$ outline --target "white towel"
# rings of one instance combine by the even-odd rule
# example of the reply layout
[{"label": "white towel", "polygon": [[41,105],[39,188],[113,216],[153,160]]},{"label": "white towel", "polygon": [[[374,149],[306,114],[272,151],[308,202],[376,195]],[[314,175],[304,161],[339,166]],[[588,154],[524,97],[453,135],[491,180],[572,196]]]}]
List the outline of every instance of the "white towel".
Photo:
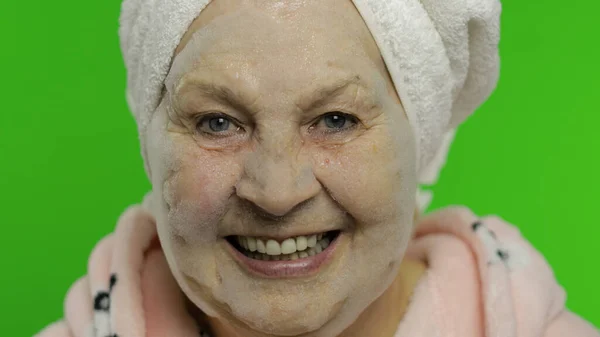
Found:
[{"label": "white towel", "polygon": [[[371,32],[379,48],[416,136],[419,176],[419,184],[434,184],[443,165],[456,127],[487,99],[496,86],[499,70],[499,60],[498,49],[501,6],[499,0],[352,0]],[[138,124],[138,131],[143,135],[153,113],[157,108],[164,84],[176,47],[192,22],[211,0],[123,0],[119,34],[127,72],[127,100]],[[425,209],[430,198],[422,195],[419,199],[420,208]]]}]

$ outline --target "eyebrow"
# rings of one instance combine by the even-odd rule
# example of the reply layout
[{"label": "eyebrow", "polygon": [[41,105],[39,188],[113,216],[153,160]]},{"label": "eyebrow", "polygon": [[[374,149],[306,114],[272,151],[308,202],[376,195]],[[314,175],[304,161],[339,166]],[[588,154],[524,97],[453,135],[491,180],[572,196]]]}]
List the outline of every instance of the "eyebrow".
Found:
[{"label": "eyebrow", "polygon": [[[355,84],[363,86],[359,75],[353,76],[341,79],[335,80],[329,84],[318,88],[312,91],[307,95],[301,97],[299,102],[296,103],[297,106],[302,107],[302,110],[307,111],[315,109],[323,105],[332,98],[340,94],[351,85]],[[311,102],[303,108],[302,102]]]},{"label": "eyebrow", "polygon": [[[331,81],[330,83],[312,90],[306,94],[301,96],[296,103],[296,106],[300,107],[303,111],[307,111],[315,109],[323,105],[328,101],[341,93],[351,85],[355,84],[364,86],[359,75],[356,75]],[[252,112],[250,107],[253,103],[246,96],[237,94],[228,86],[209,81],[192,81],[188,85],[216,99],[222,103],[230,106],[240,111]],[[302,102],[311,102],[308,104]]]},{"label": "eyebrow", "polygon": [[236,94],[230,87],[216,83],[212,82],[200,81],[193,81],[188,85],[202,92],[206,95],[208,95],[216,99],[221,103],[229,105],[237,110],[242,111],[249,111],[252,104],[248,98],[242,95]]}]

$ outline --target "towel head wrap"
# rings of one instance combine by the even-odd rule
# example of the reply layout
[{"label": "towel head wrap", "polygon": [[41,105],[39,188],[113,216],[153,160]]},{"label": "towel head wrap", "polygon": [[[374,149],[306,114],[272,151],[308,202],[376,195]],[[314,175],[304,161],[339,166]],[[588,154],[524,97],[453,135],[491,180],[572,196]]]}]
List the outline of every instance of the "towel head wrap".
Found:
[{"label": "towel head wrap", "polygon": [[[501,6],[498,0],[352,0],[376,42],[416,136],[419,184],[432,184],[436,182],[440,170],[444,163],[456,127],[486,100],[496,86],[499,69],[498,43]],[[153,113],[159,104],[164,82],[169,70],[175,50],[189,27],[211,0],[124,0],[120,20],[120,43],[127,70],[127,102],[136,119],[140,136],[144,133]],[[430,199],[431,195],[421,195],[418,201],[421,207],[425,208]]]}]

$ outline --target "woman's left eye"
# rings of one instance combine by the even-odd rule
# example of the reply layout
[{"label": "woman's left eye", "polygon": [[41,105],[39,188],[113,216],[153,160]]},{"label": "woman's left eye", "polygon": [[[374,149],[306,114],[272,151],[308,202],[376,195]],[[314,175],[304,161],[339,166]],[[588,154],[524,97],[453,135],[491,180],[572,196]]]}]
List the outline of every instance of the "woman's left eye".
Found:
[{"label": "woman's left eye", "polygon": [[352,128],[358,124],[357,118],[351,115],[345,113],[337,112],[333,112],[325,115],[320,118],[311,128],[313,129],[318,127],[327,129],[325,130],[334,132],[346,130]]}]

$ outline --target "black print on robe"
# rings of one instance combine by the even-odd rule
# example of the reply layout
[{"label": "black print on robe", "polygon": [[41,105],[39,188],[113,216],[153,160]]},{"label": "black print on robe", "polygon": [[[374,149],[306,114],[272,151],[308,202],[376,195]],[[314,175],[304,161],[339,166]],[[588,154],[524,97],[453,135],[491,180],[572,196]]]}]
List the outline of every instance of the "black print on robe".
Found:
[{"label": "black print on robe", "polygon": [[492,265],[498,262],[502,262],[507,263],[509,259],[509,254],[507,250],[501,248],[502,245],[497,238],[495,232],[486,227],[484,223],[480,221],[475,221],[471,226],[472,230],[479,238],[488,252],[488,265]]},{"label": "black print on robe", "polygon": [[110,297],[109,293],[101,291],[95,296],[94,303],[94,310],[97,311],[102,311],[109,312],[110,310]]}]

